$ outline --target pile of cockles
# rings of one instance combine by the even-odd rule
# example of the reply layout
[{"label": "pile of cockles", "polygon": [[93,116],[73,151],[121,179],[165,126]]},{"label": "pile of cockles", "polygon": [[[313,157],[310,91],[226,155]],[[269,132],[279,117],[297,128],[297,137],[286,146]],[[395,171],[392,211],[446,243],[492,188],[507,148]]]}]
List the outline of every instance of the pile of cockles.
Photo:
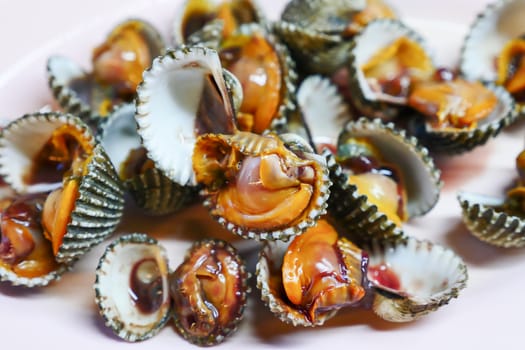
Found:
[{"label": "pile of cockles", "polygon": [[[431,211],[438,201],[442,186],[441,173],[432,159],[433,152],[448,155],[468,152],[493,138],[522,115],[525,84],[525,22],[503,18],[525,15],[525,0],[496,1],[477,17],[463,45],[460,67],[438,67],[424,38],[402,21],[393,7],[381,0],[291,0],[277,20],[271,21],[253,0],[188,0],[175,9],[171,42],[162,37],[153,25],[136,17],[117,24],[93,51],[91,68],[84,68],[65,56],[50,57],[47,66],[50,87],[61,111],[29,113],[3,127],[0,137],[0,173],[10,190],[1,201],[0,279],[18,286],[41,287],[56,281],[92,248],[112,238],[96,267],[95,298],[102,318],[118,337],[132,342],[149,339],[171,322],[176,332],[193,344],[204,346],[219,344],[233,334],[242,320],[248,298],[260,297],[270,311],[282,321],[297,326],[321,326],[342,309],[369,309],[386,321],[408,322],[434,311],[458,296],[467,283],[467,267],[460,257],[446,247],[405,234],[404,223]],[[258,262],[251,272],[232,242],[213,237],[196,239],[179,266],[170,265],[163,242],[145,232],[118,232],[128,197],[145,213],[161,220],[193,205],[202,205],[237,240],[252,241]],[[518,156],[519,181],[505,199],[497,200],[470,194],[459,194],[466,224],[480,240],[501,246],[524,246],[525,155]],[[258,290],[249,290],[251,277]]]}]

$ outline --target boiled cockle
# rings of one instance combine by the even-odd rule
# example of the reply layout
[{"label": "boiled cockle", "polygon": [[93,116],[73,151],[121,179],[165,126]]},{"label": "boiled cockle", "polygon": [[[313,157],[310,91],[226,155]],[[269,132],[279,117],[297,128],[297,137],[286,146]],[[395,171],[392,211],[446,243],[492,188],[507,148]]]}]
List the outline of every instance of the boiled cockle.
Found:
[{"label": "boiled cockle", "polygon": [[303,234],[295,237],[288,245],[277,242],[267,243],[261,252],[257,266],[257,285],[261,292],[263,301],[267,304],[271,311],[284,322],[305,326],[317,326],[321,325],[343,307],[356,306],[364,298],[367,291],[366,272],[368,259],[367,255],[349,241],[340,237],[334,227],[325,219],[321,219],[314,227],[310,228]]},{"label": "boiled cockle", "polygon": [[142,73],[150,66],[153,59],[164,52],[165,46],[163,39],[154,27],[147,22],[137,19],[130,19],[119,24],[110,32],[104,42],[93,49],[92,60],[92,70],[88,73],[70,59],[59,56],[53,56],[49,58],[47,68],[49,83],[53,94],[59,104],[67,111],[77,115],[85,120],[96,117],[107,116],[115,106],[125,103],[131,103],[135,97],[137,85],[142,81]]},{"label": "boiled cockle", "polygon": [[52,243],[53,251],[58,262],[68,263],[73,262],[95,245],[101,242],[114,231],[122,216],[124,205],[123,190],[115,170],[102,147],[97,144],[87,125],[75,116],[57,113],[40,113],[27,115],[15,120],[6,126],[0,138],[0,162],[5,180],[19,193],[28,194],[42,192],[49,192],[43,205],[41,222],[44,229],[44,234]]},{"label": "boiled cockle", "polygon": [[242,236],[258,239],[287,239],[313,225],[325,211],[330,183],[324,159],[315,154],[303,139],[297,137],[289,141],[303,150],[292,151],[278,136],[271,134],[263,136],[245,132],[239,132],[233,135],[205,134],[197,139],[193,156],[193,165],[197,181],[205,187],[206,204],[210,209],[211,215],[217,218],[219,222],[231,231]]},{"label": "boiled cockle", "polygon": [[248,275],[244,263],[232,246],[222,241],[212,240],[196,242],[188,252],[184,261],[173,273],[170,277],[170,287],[173,300],[173,313],[177,331],[186,339],[192,343],[204,346],[214,345],[222,342],[235,331],[244,314],[248,289],[247,284]]},{"label": "boiled cockle", "polygon": [[253,24],[242,26],[228,37],[221,41],[218,51],[223,67],[235,75],[239,80],[243,89],[243,100],[236,118],[240,130],[261,133],[269,129],[274,129],[286,122],[287,115],[293,107],[292,96],[295,92],[295,82],[296,78],[295,65],[291,59],[287,49],[271,34],[264,27]]}]

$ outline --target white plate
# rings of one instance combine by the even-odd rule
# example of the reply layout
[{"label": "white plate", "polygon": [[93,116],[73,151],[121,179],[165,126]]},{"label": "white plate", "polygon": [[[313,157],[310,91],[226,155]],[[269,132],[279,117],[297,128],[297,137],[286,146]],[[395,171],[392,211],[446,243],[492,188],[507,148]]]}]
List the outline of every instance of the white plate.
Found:
[{"label": "white plate", "polygon": [[[521,124],[503,132],[500,137],[466,155],[452,158],[441,158],[436,161],[442,168],[446,185],[438,204],[427,216],[409,223],[406,229],[409,234],[446,245],[462,256],[468,266],[470,278],[466,289],[448,305],[418,321],[408,324],[393,324],[381,320],[368,311],[350,310],[343,312],[323,327],[315,329],[294,328],[283,324],[265,310],[261,302],[251,297],[246,318],[237,333],[221,346],[225,348],[243,349],[248,346],[252,350],[267,348],[321,349],[326,346],[349,349],[457,349],[522,348],[525,280],[522,276],[525,268],[525,249],[498,249],[479,242],[467,232],[460,219],[460,208],[454,196],[459,189],[499,194],[515,179],[514,159],[523,147],[525,125]],[[45,63],[48,56],[58,53],[69,56],[87,65],[92,47],[100,42],[110,28],[120,20],[130,16],[140,17],[152,21],[167,35],[170,21],[180,1],[166,0],[139,0],[123,2],[119,0],[95,0],[80,2],[53,0],[42,2],[19,0],[12,2],[0,1],[0,118],[5,121],[35,110],[52,102],[45,78]],[[0,346],[21,349],[35,348],[72,349],[77,347],[101,350],[138,348],[171,349],[191,347],[169,327],[153,338],[143,343],[132,345],[119,340],[105,327],[94,303],[93,283],[95,266],[104,248],[103,244],[93,250],[69,273],[59,282],[40,290],[27,290],[0,284]],[[452,65],[456,63],[459,47],[468,25],[488,1],[482,0],[442,0],[438,2],[401,0],[393,2],[407,22],[427,37],[442,65]],[[183,259],[181,255],[190,244],[192,236],[216,227],[202,211],[191,211],[165,220],[141,218],[131,220],[129,214],[118,232],[147,232],[157,236],[168,249],[173,267]],[[276,18],[285,1],[266,1],[265,7],[272,18]]]}]

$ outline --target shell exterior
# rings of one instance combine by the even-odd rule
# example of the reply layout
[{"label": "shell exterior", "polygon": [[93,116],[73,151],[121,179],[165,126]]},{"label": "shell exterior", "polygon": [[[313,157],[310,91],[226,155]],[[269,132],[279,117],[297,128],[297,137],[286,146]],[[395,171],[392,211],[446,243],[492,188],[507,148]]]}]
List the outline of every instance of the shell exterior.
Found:
[{"label": "shell exterior", "polygon": [[[240,323],[243,319],[247,301],[247,297],[250,290],[248,284],[249,274],[246,269],[246,264],[233,246],[224,241],[215,239],[208,239],[195,242],[185,255],[185,262],[192,258],[203,259],[197,255],[195,256],[201,248],[207,249],[211,252],[223,251],[227,253],[229,257],[229,261],[221,261],[228,264],[228,271],[224,273],[236,274],[235,278],[239,285],[239,289],[235,292],[236,296],[237,308],[229,320],[227,325],[217,327],[205,336],[197,336],[193,334],[186,329],[181,321],[181,315],[178,314],[176,305],[173,310],[175,329],[180,335],[191,343],[201,346],[207,346],[216,345],[223,342],[235,333]],[[182,315],[184,318],[188,315]]]},{"label": "shell exterior", "polygon": [[494,246],[508,248],[525,247],[525,224],[524,219],[501,210],[497,210],[498,207],[502,207],[504,203],[504,199],[469,193],[461,192],[456,196],[462,208],[462,217],[463,221],[471,233],[480,240]]},{"label": "shell exterior", "polygon": [[315,323],[308,319],[304,313],[293,307],[280,295],[279,290],[280,286],[276,286],[274,276],[281,274],[281,267],[284,255],[289,244],[278,241],[266,243],[260,253],[256,268],[257,288],[260,290],[262,299],[272,313],[282,321],[286,323],[290,323],[295,326],[313,327],[322,325],[336,314],[338,310],[333,310],[318,317]]},{"label": "shell exterior", "polygon": [[[96,278],[94,286],[95,292],[95,300],[106,325],[119,337],[130,342],[145,340],[157,334],[169,320],[171,315],[170,310],[171,304],[169,292],[168,277],[169,272],[167,255],[165,249],[154,239],[145,234],[131,233],[120,237],[111,243],[100,258],[96,271]],[[156,263],[161,280],[162,302],[154,312],[143,312],[130,295],[130,281],[136,264],[150,259]]]},{"label": "shell exterior", "polygon": [[321,144],[336,145],[338,136],[346,123],[351,119],[351,115],[348,109],[348,105],[344,101],[342,97],[339,93],[336,86],[331,83],[329,79],[323,77],[318,75],[314,75],[306,78],[302,81],[297,93],[297,104],[306,126],[314,144],[318,145]]},{"label": "shell exterior", "polygon": [[[102,106],[112,92],[98,84],[94,79],[91,72],[87,71],[74,61],[66,57],[60,56],[52,56],[48,59],[47,68],[48,84],[54,97],[60,106],[67,112],[77,116],[86,121],[95,120],[101,116],[105,116],[107,113],[100,111],[108,108]],[[108,37],[118,29],[131,23],[137,23],[140,27],[141,33],[147,41],[150,51],[151,56],[154,57],[162,53],[165,49],[165,45],[164,40],[158,31],[149,23],[143,20],[133,18],[122,22],[113,28]]]},{"label": "shell exterior", "polygon": [[478,122],[476,126],[472,128],[458,128],[434,129],[428,124],[416,119],[412,121],[413,125],[411,127],[415,136],[424,144],[433,151],[451,154],[460,154],[471,150],[478,146],[482,145],[498,135],[502,129],[510,125],[516,121],[518,116],[514,100],[510,94],[501,86],[488,85],[487,88],[494,92],[497,97],[498,101],[496,106],[490,115]]},{"label": "shell exterior", "polygon": [[[436,167],[427,149],[420,145],[415,137],[408,137],[404,131],[396,129],[392,123],[385,124],[380,119],[370,120],[364,117],[356,121],[349,122],[345,127],[339,138],[340,143],[349,137],[366,137],[372,144],[376,146],[387,162],[397,164],[402,174],[407,195],[406,210],[409,218],[423,215],[432,209],[439,199],[440,191],[442,186],[440,170]],[[329,152],[324,152],[327,157],[333,182],[332,195],[329,200],[329,209],[337,219],[344,223],[352,234],[352,242],[360,243],[375,239],[398,238],[403,236],[402,229],[393,222],[373,204],[368,201],[366,196],[359,193],[356,186],[348,183],[348,177],[342,171],[340,166]]]},{"label": "shell exterior", "polygon": [[[296,65],[287,48],[278,38],[266,29],[263,25],[253,23],[251,24],[245,24],[241,26],[227,38],[223,40],[217,49],[220,56],[224,48],[227,52],[232,47],[223,47],[229,41],[234,43],[240,39],[247,38],[262,38],[271,48],[277,56],[281,78],[280,80],[279,99],[277,109],[267,130],[280,130],[286,122],[288,116],[295,108],[295,99],[297,79]],[[229,67],[223,59],[223,65],[227,70]],[[233,47],[243,47],[238,44]],[[263,67],[267,69],[276,67]],[[260,75],[259,70],[255,74]],[[248,83],[244,82],[240,87]],[[263,59],[257,56],[256,59]],[[246,93],[243,93],[244,97],[246,97]]]},{"label": "shell exterior", "polygon": [[[406,322],[411,321],[436,310],[458,296],[461,290],[465,288],[468,278],[467,267],[460,257],[448,248],[426,241],[421,241],[414,238],[410,238],[403,242],[399,242],[395,245],[387,244],[376,244],[368,248],[369,257],[368,278],[376,289],[376,293],[372,306],[375,313],[385,320],[396,322]],[[378,269],[386,268],[388,274],[392,273],[398,278],[399,286],[385,284],[371,272]]]},{"label": "shell exterior", "polygon": [[[180,5],[175,14],[172,33],[173,40],[176,45],[184,44],[188,45],[191,43],[186,38],[183,27],[187,17],[192,13],[197,14],[206,15],[207,19],[204,23],[204,27],[211,22],[224,22],[221,20],[217,20],[215,13],[219,7],[228,5],[231,9],[235,9],[237,13],[242,14],[238,20],[239,25],[248,23],[259,23],[263,24],[267,21],[264,12],[256,0],[207,0],[203,1],[191,0],[186,0]],[[194,31],[198,31],[203,28],[194,28]],[[252,22],[249,18],[253,17],[254,22]]]},{"label": "shell exterior", "polygon": [[[205,187],[204,194],[206,198],[204,204],[209,208],[211,213],[218,221],[230,231],[245,238],[260,240],[287,240],[314,225],[321,215],[326,213],[327,202],[330,192],[331,183],[324,159],[317,155],[309,152],[310,148],[306,141],[297,136],[289,139],[292,144],[287,146],[274,133],[262,136],[245,132],[239,132],[234,135],[216,135],[210,134],[201,136],[195,150],[193,161],[195,171],[200,173],[201,181]],[[220,172],[232,173],[230,169],[222,170],[214,169],[214,152],[220,149],[239,154],[240,160],[246,157],[258,157],[262,155],[282,151],[282,147],[290,147],[290,152],[301,150],[291,158],[285,160],[295,166],[309,164],[315,169],[315,177],[312,196],[307,206],[301,214],[284,226],[268,229],[264,229],[238,224],[219,214],[218,196],[222,188]]]},{"label": "shell exterior", "polygon": [[[153,215],[162,215],[175,212],[196,200],[198,189],[191,186],[182,186],[170,180],[157,168],[151,168],[128,179],[120,176],[122,182],[126,189],[131,195],[136,204],[148,214]],[[135,109],[133,105],[125,105],[116,110],[104,120],[99,129],[97,136],[112,162],[115,168],[121,171],[130,151],[141,147],[141,140],[136,130]]]},{"label": "shell exterior", "polygon": [[361,67],[377,52],[400,38],[405,37],[416,43],[427,55],[427,59],[433,61],[431,52],[422,36],[398,20],[384,19],[380,19],[372,22],[361,32],[354,37],[350,51],[347,63],[349,74],[349,82],[350,94],[353,104],[364,114],[371,117],[377,117],[385,119],[391,119],[397,115],[399,107],[381,97],[370,88],[363,71]]},{"label": "shell exterior", "polygon": [[[197,137],[195,129],[198,121],[211,125],[211,130],[203,130],[202,132],[232,133],[235,128],[234,109],[224,81],[221,65],[216,51],[201,47],[184,47],[174,50],[169,50],[165,55],[157,57],[154,61],[151,68],[144,72],[143,81],[137,89],[136,112],[135,118],[138,126],[138,132],[148,153],[148,157],[154,161],[156,167],[160,170],[172,181],[182,186],[196,186],[191,160],[194,145]],[[199,115],[199,108],[203,91],[208,91],[210,86],[204,82],[208,78],[212,79],[222,100],[218,111],[207,105],[206,121]]]},{"label": "shell exterior", "polygon": [[[6,181],[19,193],[33,193],[47,191],[55,189],[47,185],[37,184],[29,186],[23,181],[25,171],[29,168],[33,158],[50,137],[53,131],[62,125],[69,125],[77,129],[89,144],[94,145],[93,152],[86,166],[86,170],[81,179],[78,188],[79,196],[76,200],[69,221],[63,241],[56,255],[56,260],[60,262],[72,262],[112,234],[121,220],[124,208],[123,189],[112,164],[101,145],[95,145],[95,140],[86,124],[76,117],[67,114],[53,113],[37,113],[26,115],[14,121],[4,128],[0,140],[0,170]],[[28,143],[29,138],[32,142]]]}]

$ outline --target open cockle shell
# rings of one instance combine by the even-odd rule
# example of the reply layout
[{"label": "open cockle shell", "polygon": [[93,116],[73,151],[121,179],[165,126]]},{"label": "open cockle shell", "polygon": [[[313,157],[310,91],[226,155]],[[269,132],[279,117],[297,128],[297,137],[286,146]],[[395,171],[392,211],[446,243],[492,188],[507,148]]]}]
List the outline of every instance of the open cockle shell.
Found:
[{"label": "open cockle shell", "polygon": [[[347,138],[365,138],[378,149],[385,162],[397,165],[401,174],[407,198],[406,205],[407,219],[423,215],[432,209],[438,201],[442,184],[439,170],[435,165],[427,150],[413,137],[408,137],[404,131],[396,129],[392,123],[385,124],[378,119],[370,120],[365,117],[358,120],[349,122],[340,135],[338,143],[343,144]],[[368,200],[366,195],[359,193],[357,186],[348,182],[348,175],[342,172],[341,167],[330,153],[328,160],[333,185],[329,202],[329,209],[337,220],[341,221],[351,231],[359,235],[351,239],[356,243],[360,243],[375,239],[380,240],[387,237],[399,237],[403,235],[402,229],[389,219],[386,214],[379,211],[376,206]]]},{"label": "open cockle shell", "polygon": [[415,135],[423,144],[433,151],[451,154],[460,154],[471,150],[478,146],[485,144],[490,139],[495,137],[500,133],[502,129],[510,125],[516,121],[518,116],[514,100],[510,94],[502,87],[490,84],[486,87],[495,94],[497,99],[497,103],[492,112],[486,117],[478,121],[475,126],[462,128],[447,127],[442,129],[434,128],[422,118],[416,118],[412,120],[410,125],[411,133]]},{"label": "open cockle shell", "polygon": [[[118,337],[131,342],[144,340],[156,335],[170,319],[171,302],[168,279],[169,271],[167,255],[165,249],[154,239],[144,234],[133,233],[122,236],[109,245],[100,259],[96,271],[96,278],[94,286],[96,296],[95,301],[106,324]],[[134,280],[145,283],[146,295],[158,300],[147,300],[153,305],[141,304],[145,302],[139,299],[145,295],[134,293],[141,290],[138,286],[136,292],[131,285]],[[139,271],[143,265],[143,272]]]},{"label": "open cockle shell", "polygon": [[372,57],[381,50],[402,38],[405,38],[416,44],[420,51],[418,54],[422,56],[416,61],[420,64],[425,67],[420,69],[422,73],[431,75],[434,72],[425,70],[435,67],[431,52],[422,36],[398,20],[384,19],[380,19],[372,22],[354,37],[347,64],[349,75],[348,83],[350,90],[350,95],[353,103],[359,111],[368,116],[379,117],[385,119],[390,119],[396,116],[399,110],[399,106],[405,104],[402,99],[391,96],[385,93],[380,93],[373,91],[365,75],[362,67],[370,61]]},{"label": "open cockle shell", "polygon": [[[212,216],[230,231],[243,237],[260,240],[286,240],[314,225],[321,215],[325,213],[331,185],[324,158],[308,151],[312,149],[306,141],[297,136],[290,138],[285,137],[285,143],[276,134],[260,135],[244,132],[239,132],[233,135],[209,134],[200,136],[196,144],[193,160],[193,164],[198,182],[204,186],[205,204],[210,210]],[[287,193],[285,202],[281,197]],[[262,180],[255,182],[252,177]]]},{"label": "open cockle shell", "polygon": [[[259,23],[264,24],[267,18],[256,0],[186,0],[180,5],[175,14],[172,34],[175,45],[189,44],[187,40],[191,35],[200,30],[209,23],[215,21],[219,21],[223,22],[221,30],[222,36],[227,36],[239,26],[248,23]],[[191,22],[192,16],[195,21],[192,25],[188,25]],[[218,16],[218,10],[221,10],[222,14]],[[227,18],[228,23],[225,23],[225,18]]]},{"label": "open cockle shell", "polygon": [[[106,116],[116,104],[127,103],[132,101],[123,101],[115,97],[116,94],[111,87],[104,84],[99,83],[92,72],[85,69],[71,59],[61,56],[52,56],[48,59],[47,66],[48,83],[52,93],[58,103],[65,111],[77,116],[86,121],[102,116]],[[156,57],[165,51],[165,46],[164,40],[155,28],[149,23],[140,19],[129,19],[116,25],[109,34],[108,32],[107,40],[117,33],[123,28],[135,28],[144,40],[148,49],[150,58]]]},{"label": "open cockle shell", "polygon": [[462,217],[463,221],[471,233],[480,240],[494,246],[508,248],[516,248],[525,246],[525,222],[523,218],[508,213],[503,210],[505,199],[470,193],[460,192],[457,197],[462,209]]},{"label": "open cockle shell", "polygon": [[[29,184],[25,181],[26,174],[31,170],[34,159],[50,138],[54,131],[62,127],[66,127],[76,130],[77,134],[91,151],[84,165],[83,172],[78,181],[78,196],[75,200],[70,213],[63,239],[55,253],[57,262],[72,262],[113,233],[122,218],[124,206],[123,189],[112,164],[102,147],[95,143],[95,137],[89,132],[89,127],[78,118],[68,114],[52,113],[36,113],[26,115],[12,122],[3,129],[0,139],[0,171],[6,180],[17,192],[24,193],[46,192],[59,188],[61,184],[47,184],[43,183]],[[63,182],[67,181],[69,176],[66,172],[63,178]]]},{"label": "open cockle shell", "polygon": [[[223,342],[235,333],[244,316],[249,290],[248,284],[249,274],[246,269],[246,264],[234,247],[225,241],[214,239],[205,239],[194,243],[185,255],[184,260],[170,277],[170,285],[173,301],[173,314],[175,329],[182,337],[191,343],[201,346],[212,346]],[[218,295],[216,287],[223,287],[224,296]],[[200,294],[202,299],[196,298],[194,294]],[[220,306],[217,302],[217,297],[222,297],[219,300]]]},{"label": "open cockle shell", "polygon": [[368,279],[376,290],[372,308],[377,315],[386,320],[394,322],[406,322],[414,320],[439,308],[458,296],[461,290],[465,288],[468,277],[467,268],[461,258],[449,249],[426,241],[420,241],[414,238],[408,238],[405,242],[399,241],[395,244],[377,243],[365,248],[369,255]]},{"label": "open cockle shell", "polygon": [[198,134],[207,132],[232,133],[235,128],[235,119],[233,105],[224,81],[221,65],[216,51],[201,47],[185,47],[174,50],[169,50],[166,54],[155,59],[151,68],[144,72],[143,81],[137,89],[136,112],[136,119],[138,126],[138,132],[148,153],[148,157],[153,160],[157,168],[163,172],[169,179],[183,186],[196,185],[191,159],[195,142]]},{"label": "open cockle shell", "polygon": [[[109,156],[114,166],[119,172],[119,177],[137,205],[147,213],[151,215],[162,215],[178,211],[196,200],[198,192],[197,187],[187,186],[182,186],[168,179],[161,171],[154,167],[140,166],[129,159],[131,150],[137,151],[141,149],[141,140],[136,130],[135,111],[134,105],[127,104],[118,108],[101,123],[97,137]],[[130,176],[128,168],[136,170],[136,166],[142,169]],[[128,166],[128,162],[133,163]],[[148,162],[147,158],[144,163]]]},{"label": "open cockle shell", "polygon": [[[280,130],[286,122],[287,117],[295,108],[295,98],[297,78],[296,65],[285,45],[263,25],[253,23],[242,25],[228,37],[224,38],[217,49],[222,62],[222,66],[238,78],[244,91],[242,104],[237,117],[239,128],[244,131],[249,131],[261,134],[267,130]],[[243,112],[251,116],[253,125],[249,127],[242,127],[241,116]]]}]

